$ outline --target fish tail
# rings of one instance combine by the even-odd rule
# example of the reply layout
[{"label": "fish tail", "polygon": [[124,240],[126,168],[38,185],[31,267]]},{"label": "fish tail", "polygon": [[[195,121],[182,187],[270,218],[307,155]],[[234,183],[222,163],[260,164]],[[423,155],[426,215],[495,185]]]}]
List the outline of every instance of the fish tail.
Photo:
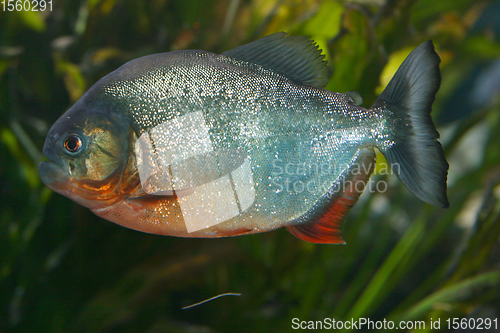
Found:
[{"label": "fish tail", "polygon": [[445,208],[449,206],[446,191],[447,187],[446,183],[448,170],[448,165],[441,144],[437,141],[439,134],[436,130],[430,115],[432,104],[441,81],[439,66],[440,60],[431,41],[427,41],[416,48],[404,61],[388,85],[374,105],[373,109],[383,109],[388,111],[396,127],[389,140],[380,141],[377,147],[383,154],[402,183],[415,195],[422,200],[433,205]]}]

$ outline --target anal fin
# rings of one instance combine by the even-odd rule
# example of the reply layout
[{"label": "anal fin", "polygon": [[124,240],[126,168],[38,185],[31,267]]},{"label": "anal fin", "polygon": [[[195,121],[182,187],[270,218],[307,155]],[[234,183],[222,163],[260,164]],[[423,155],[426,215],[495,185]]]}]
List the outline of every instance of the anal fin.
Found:
[{"label": "anal fin", "polygon": [[336,244],[345,244],[341,231],[342,222],[365,188],[370,176],[374,169],[375,161],[375,154],[372,148],[363,148],[358,151],[356,156],[351,162],[348,168],[342,173],[337,182],[318,202],[314,207],[301,217],[291,222],[286,227],[288,231],[298,238],[311,243]]}]

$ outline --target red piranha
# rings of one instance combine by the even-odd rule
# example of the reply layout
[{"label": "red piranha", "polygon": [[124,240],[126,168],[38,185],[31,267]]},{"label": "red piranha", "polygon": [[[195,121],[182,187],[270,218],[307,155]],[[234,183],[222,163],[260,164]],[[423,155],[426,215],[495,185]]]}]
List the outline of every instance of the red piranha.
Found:
[{"label": "red piranha", "polygon": [[98,216],[129,228],[149,233],[185,237],[220,237],[264,232],[284,226],[298,238],[315,243],[345,243],[340,233],[341,223],[362,192],[373,170],[375,159],[374,146],[381,151],[400,180],[417,197],[430,204],[447,208],[446,183],[448,166],[430,115],[431,107],[440,84],[439,59],[431,42],[423,43],[409,55],[371,109],[361,107],[358,93],[337,93],[325,90],[329,72],[318,48],[308,38],[277,33],[219,55],[199,50],[179,51],[150,55],[129,62],[100,80],[51,127],[43,151],[50,161],[40,163],[40,176],[48,187],[88,208]]}]

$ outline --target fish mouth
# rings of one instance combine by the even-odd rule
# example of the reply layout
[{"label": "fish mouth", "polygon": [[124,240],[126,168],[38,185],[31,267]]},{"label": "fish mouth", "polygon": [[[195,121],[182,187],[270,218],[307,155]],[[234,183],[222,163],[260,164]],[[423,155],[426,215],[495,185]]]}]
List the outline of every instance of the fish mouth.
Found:
[{"label": "fish mouth", "polygon": [[67,171],[66,171],[57,164],[51,161],[46,161],[39,164],[39,174],[42,181],[45,185],[54,191],[63,195],[68,196],[70,177]]},{"label": "fish mouth", "polygon": [[74,186],[69,173],[56,163],[51,161],[47,161],[39,164],[39,174],[42,181],[45,185],[55,192],[67,197],[75,202],[84,206],[84,207],[91,208],[100,207],[99,203],[88,199],[84,196],[86,193],[82,191],[77,187]]},{"label": "fish mouth", "polygon": [[42,181],[45,185],[55,192],[64,196],[81,205],[90,209],[100,209],[108,206],[118,199],[113,197],[109,198],[101,198],[93,192],[89,192],[88,189],[80,188],[78,182],[71,178],[70,174],[58,164],[52,161],[46,161],[39,164],[39,174]]}]

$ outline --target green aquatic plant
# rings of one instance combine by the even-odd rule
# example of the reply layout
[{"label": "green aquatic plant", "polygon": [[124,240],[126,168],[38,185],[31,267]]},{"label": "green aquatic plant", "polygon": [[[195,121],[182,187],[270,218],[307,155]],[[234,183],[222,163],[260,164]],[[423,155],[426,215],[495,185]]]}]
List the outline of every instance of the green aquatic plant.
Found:
[{"label": "green aquatic plant", "polygon": [[[361,317],[376,322],[420,321],[426,325],[417,331],[431,331],[431,324],[439,322],[441,331],[454,331],[453,322],[479,323],[481,319],[500,319],[500,136],[500,97],[496,82],[500,45],[499,2],[482,0],[439,1],[391,0],[344,1],[324,0],[288,1],[267,0],[243,1],[203,0],[173,1],[56,1],[52,11],[33,13],[0,11],[0,179],[0,331],[25,332],[245,332],[293,331],[293,322],[358,321]],[[187,48],[203,49],[219,53],[277,31],[310,36],[321,46],[333,71],[327,89],[342,92],[357,90],[364,98],[363,106],[371,106],[408,52],[422,42],[432,39],[441,58],[442,83],[432,111],[450,167],[448,209],[435,208],[414,198],[390,175],[379,169],[373,180],[387,184],[385,192],[365,193],[342,226],[347,246],[313,245],[294,238],[285,231],[216,240],[175,238],[143,234],[107,222],[41,185],[37,168],[48,127],[96,81],[128,60],[147,54]],[[181,308],[226,292],[240,293],[241,297],[222,297],[186,310]],[[358,331],[369,331],[366,325]]]}]

